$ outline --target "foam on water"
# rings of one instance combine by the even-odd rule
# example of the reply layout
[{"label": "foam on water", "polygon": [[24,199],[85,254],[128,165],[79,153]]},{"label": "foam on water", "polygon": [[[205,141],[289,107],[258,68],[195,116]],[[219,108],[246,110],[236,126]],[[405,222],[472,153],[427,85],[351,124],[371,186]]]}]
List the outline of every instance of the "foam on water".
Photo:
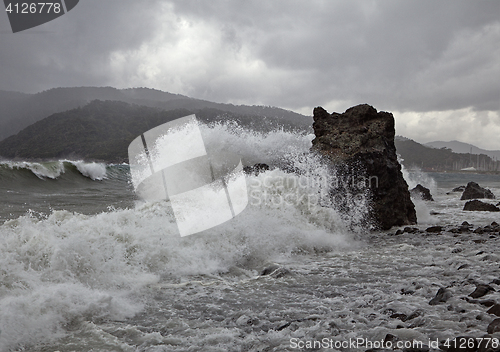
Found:
[{"label": "foam on water", "polygon": [[[204,142],[213,150],[238,152],[246,164],[283,162],[297,173],[274,169],[247,177],[250,204],[243,212],[224,224],[195,235],[180,238],[172,209],[167,202],[137,202],[128,209],[111,210],[95,215],[84,215],[67,211],[55,211],[44,217],[22,216],[0,225],[0,350],[58,351],[161,351],[290,350],[290,338],[311,339],[331,338],[342,339],[365,337],[379,340],[389,333],[406,340],[449,337],[463,331],[480,336],[489,321],[475,319],[480,313],[475,306],[460,299],[474,289],[469,279],[487,283],[500,275],[497,258],[491,253],[499,240],[470,242],[469,235],[480,241],[480,235],[462,234],[459,238],[452,235],[405,234],[401,236],[355,233],[367,212],[366,198],[354,198],[347,213],[339,211],[320,181],[330,172],[317,158],[307,155],[313,136],[280,131],[257,133],[229,124],[202,126]],[[421,178],[418,182],[431,189],[437,202],[421,204],[427,208],[427,222],[454,223],[464,216],[479,222],[491,221],[491,214],[466,214],[459,210],[463,202]],[[113,187],[123,183],[121,170],[107,171],[97,164],[75,165],[81,175],[97,180],[107,177],[119,180]],[[452,284],[453,297],[448,305],[429,306],[428,302],[440,287]],[[282,278],[258,275],[271,261],[290,268],[291,274]],[[407,322],[389,317],[394,312],[408,315],[421,310],[423,314]],[[428,209],[437,209],[440,215],[430,217]],[[459,271],[455,268],[465,263],[470,266]],[[484,258],[475,254],[485,250]],[[401,294],[403,289],[414,293]]]},{"label": "foam on water", "polygon": [[58,161],[35,162],[1,161],[0,166],[12,170],[26,170],[30,171],[40,179],[57,179],[66,172],[68,168],[74,167],[78,170],[80,174],[93,180],[101,180],[106,178],[106,165],[102,163],[78,161],[66,160],[56,160]]},{"label": "foam on water", "polygon": [[[321,166],[316,159],[305,160],[301,154],[310,148],[310,136],[301,136],[279,131],[264,135],[224,125],[203,127],[207,145],[214,145],[215,141],[222,142],[221,151],[229,147],[242,155],[245,160],[266,162],[287,156],[303,171],[302,175],[289,174],[277,169],[247,177],[247,183],[254,196],[245,211],[230,221],[200,234],[180,238],[171,207],[167,202],[146,203],[138,201],[133,209],[114,210],[91,216],[65,211],[55,211],[42,220],[28,215],[5,222],[0,228],[0,350],[29,346],[35,343],[49,343],[66,336],[73,326],[81,326],[82,322],[120,321],[142,311],[148,297],[142,295],[145,289],[160,282],[178,282],[190,277],[221,275],[237,268],[254,273],[264,263],[291,257],[300,253],[312,253],[350,248],[356,244],[348,230],[351,224],[343,219],[335,209],[320,202],[321,188],[316,184],[306,181],[313,169],[317,176]],[[103,164],[72,162],[82,174],[92,179],[105,178],[106,170]],[[34,171],[33,164],[23,166]]]}]

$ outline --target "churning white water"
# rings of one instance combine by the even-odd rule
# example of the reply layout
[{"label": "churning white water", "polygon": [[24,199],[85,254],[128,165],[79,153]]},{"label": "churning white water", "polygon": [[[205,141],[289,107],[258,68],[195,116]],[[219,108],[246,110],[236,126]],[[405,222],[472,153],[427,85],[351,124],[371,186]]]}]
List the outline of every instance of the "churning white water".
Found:
[{"label": "churning white water", "polygon": [[[482,234],[436,235],[421,233],[392,236],[386,233],[371,233],[357,226],[368,210],[364,198],[352,202],[348,218],[330,203],[319,180],[329,171],[319,160],[307,154],[313,136],[282,131],[260,134],[227,123],[202,128],[205,144],[240,154],[246,166],[256,163],[283,164],[298,172],[293,173],[275,169],[247,177],[249,204],[243,212],[230,221],[202,233],[180,238],[169,202],[145,202],[135,199],[125,178],[119,176],[121,169],[97,164],[73,164],[85,178],[81,184],[87,194],[100,194],[104,188],[118,193],[120,184],[132,204],[93,213],[76,211],[80,195],[58,198],[72,210],[56,210],[37,216],[27,214],[11,218],[0,225],[0,351],[295,351],[306,343],[328,339],[333,345],[315,350],[344,350],[335,347],[335,343],[361,338],[375,342],[390,333],[402,341],[424,341],[450,338],[462,334],[481,336],[492,319],[482,307],[460,299],[473,291],[475,282],[489,283],[500,276],[497,236],[493,238]],[[462,212],[463,202],[424,174],[436,200],[435,204],[421,203],[419,213],[424,217],[420,228],[436,223],[457,225],[466,220],[477,225],[485,225],[499,218],[485,213],[473,214]],[[64,173],[55,169],[44,174],[52,183],[37,178],[35,187],[56,189]],[[428,304],[440,287],[449,287],[454,296],[445,304],[433,306]],[[394,314],[415,315],[406,320],[394,318]],[[94,197],[94,202],[107,204],[107,197]],[[500,298],[496,292],[487,298]],[[492,188],[499,197],[499,188]],[[429,215],[432,209],[439,215]]]}]

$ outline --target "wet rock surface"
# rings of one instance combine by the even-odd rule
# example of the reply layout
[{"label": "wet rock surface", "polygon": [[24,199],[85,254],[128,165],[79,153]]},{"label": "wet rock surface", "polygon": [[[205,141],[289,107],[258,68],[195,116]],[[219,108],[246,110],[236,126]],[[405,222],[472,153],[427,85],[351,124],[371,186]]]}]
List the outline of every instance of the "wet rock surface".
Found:
[{"label": "wet rock surface", "polygon": [[473,200],[466,202],[463,209],[465,211],[483,211],[496,212],[500,212],[500,208],[499,208],[492,204],[483,202],[478,200]]},{"label": "wet rock surface", "polygon": [[495,199],[495,197],[493,193],[488,189],[482,187],[478,184],[475,182],[469,182],[464,190],[460,200],[477,199],[485,198],[488,199]]},{"label": "wet rock surface", "polygon": [[425,187],[420,184],[417,184],[417,186],[410,190],[411,197],[414,198],[421,199],[427,201],[434,201],[429,189]]},{"label": "wet rock surface", "polygon": [[371,217],[375,225],[382,229],[388,229],[394,226],[411,225],[417,222],[415,208],[411,200],[407,184],[401,172],[401,166],[397,160],[395,144],[394,116],[387,112],[379,112],[372,106],[364,104],[350,108],[341,114],[335,113],[330,114],[320,106],[313,110],[314,119],[313,128],[316,137],[313,141],[312,151],[317,152],[329,160],[340,175],[346,178],[364,178],[370,181],[368,186],[371,196],[372,206]]}]

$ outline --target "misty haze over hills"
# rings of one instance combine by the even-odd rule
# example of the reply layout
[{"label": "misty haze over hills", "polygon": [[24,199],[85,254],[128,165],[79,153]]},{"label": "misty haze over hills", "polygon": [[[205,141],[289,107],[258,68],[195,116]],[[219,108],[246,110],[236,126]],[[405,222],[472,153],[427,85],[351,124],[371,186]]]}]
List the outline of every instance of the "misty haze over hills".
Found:
[{"label": "misty haze over hills", "polygon": [[483,154],[488,156],[493,159],[500,160],[500,150],[487,150],[479,148],[471,144],[465,143],[459,141],[453,140],[454,141],[447,142],[441,141],[437,141],[425,143],[425,145],[431,147],[440,149],[443,148],[450,148],[454,153],[459,153]]},{"label": "misty haze over hills", "polygon": [[[138,135],[158,125],[180,117],[195,113],[201,121],[206,123],[231,120],[246,128],[264,132],[279,128],[310,133],[312,129],[312,117],[275,107],[251,106],[215,103],[152,89],[144,88],[118,89],[110,87],[80,87],[76,88],[57,88],[34,94],[27,94],[0,90],[0,157],[19,160],[32,159],[79,158],[112,162],[127,162],[127,145]],[[405,137],[397,136],[395,141],[398,153],[402,156],[404,165],[408,167],[417,167],[430,171],[460,170],[469,167],[473,167],[483,171],[500,171],[500,151],[487,151],[468,144],[456,141],[448,142],[433,142],[423,145]]]},{"label": "misty haze over hills", "polygon": [[303,115],[287,110],[275,107],[238,105],[217,103],[147,88],[118,89],[111,87],[75,87],[73,88],[56,88],[34,94],[27,94],[0,90],[0,141],[19,132],[26,127],[51,115],[84,106],[93,100],[112,101],[118,101],[166,110],[185,109],[195,112],[201,109],[210,108],[242,115],[250,115],[278,119],[286,125],[301,129],[312,127],[312,117]]}]

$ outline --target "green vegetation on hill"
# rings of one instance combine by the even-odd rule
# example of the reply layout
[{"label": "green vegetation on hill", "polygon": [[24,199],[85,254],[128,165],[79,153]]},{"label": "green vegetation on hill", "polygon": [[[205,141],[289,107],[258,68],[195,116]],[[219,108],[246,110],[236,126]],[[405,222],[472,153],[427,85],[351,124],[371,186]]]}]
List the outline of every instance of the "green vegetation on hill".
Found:
[{"label": "green vegetation on hill", "polygon": [[52,115],[27,127],[16,135],[11,136],[0,142],[0,157],[8,159],[49,159],[74,158],[89,160],[97,160],[116,163],[123,162],[128,162],[128,147],[133,139],[152,128],[172,120],[195,113],[198,119],[205,122],[223,121],[229,119],[237,122],[241,125],[257,130],[266,131],[282,126],[292,130],[294,126],[282,124],[278,117],[268,118],[260,116],[242,115],[210,108],[198,109],[177,109],[166,111],[161,109],[137,105],[116,101],[103,101],[95,100],[85,106]]},{"label": "green vegetation on hill", "polygon": [[187,109],[191,111],[196,111],[204,109],[213,109],[239,115],[259,116],[273,119],[277,118],[284,124],[292,125],[302,129],[310,127],[312,123],[312,117],[305,116],[291,111],[274,107],[225,104],[207,101],[147,88],[118,89],[111,87],[74,87],[70,88],[55,88],[35,94],[25,94],[13,92],[0,91],[0,141],[18,132],[32,124],[54,114],[84,106],[90,102],[97,99],[105,101],[118,101],[166,110]]}]

